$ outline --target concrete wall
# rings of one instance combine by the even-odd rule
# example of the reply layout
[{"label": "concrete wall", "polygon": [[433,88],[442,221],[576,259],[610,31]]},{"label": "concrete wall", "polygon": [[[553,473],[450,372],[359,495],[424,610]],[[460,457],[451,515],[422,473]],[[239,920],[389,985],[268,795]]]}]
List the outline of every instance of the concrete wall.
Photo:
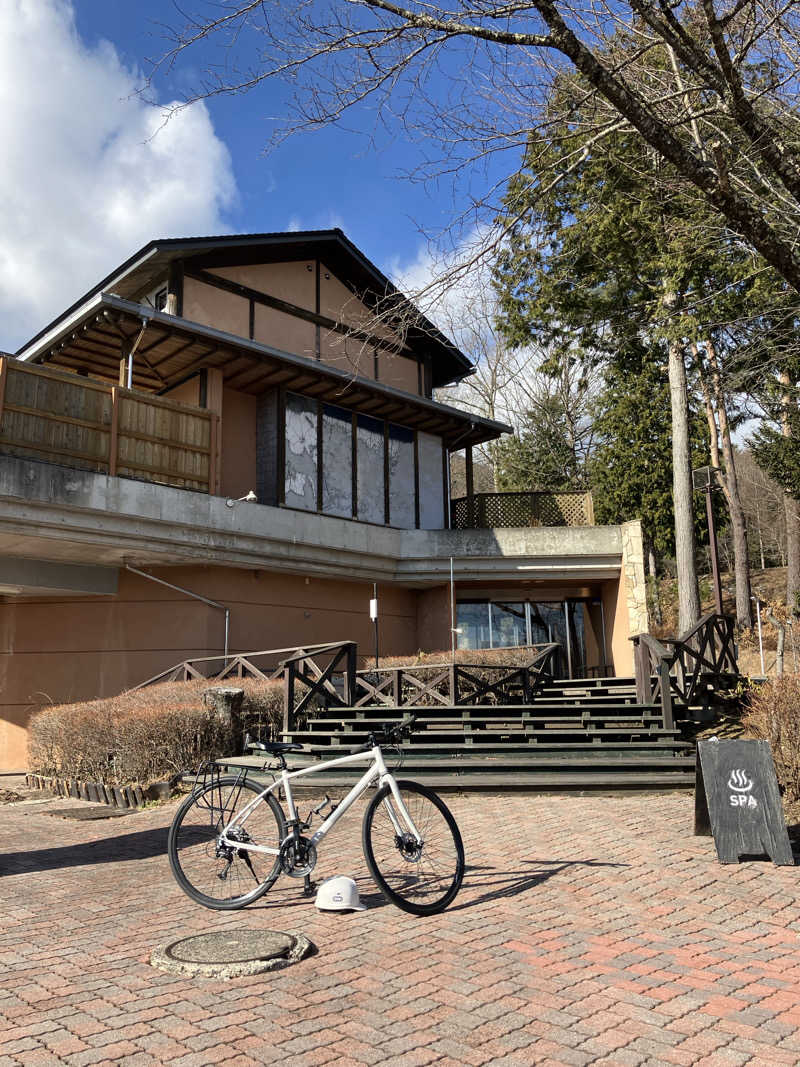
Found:
[{"label": "concrete wall", "polygon": [[[224,612],[122,570],[117,596],[68,598],[5,598],[0,608],[0,770],[19,769],[26,765],[26,730],[31,713],[41,706],[113,695],[187,658],[222,654],[224,638]],[[250,651],[348,639],[357,640],[364,655],[373,647],[373,628],[368,613],[373,584],[330,580],[254,570],[239,571],[218,567],[176,567],[151,572],[169,581],[230,607],[230,650]],[[417,592],[379,584],[381,648],[384,654],[407,654],[417,650]]]}]

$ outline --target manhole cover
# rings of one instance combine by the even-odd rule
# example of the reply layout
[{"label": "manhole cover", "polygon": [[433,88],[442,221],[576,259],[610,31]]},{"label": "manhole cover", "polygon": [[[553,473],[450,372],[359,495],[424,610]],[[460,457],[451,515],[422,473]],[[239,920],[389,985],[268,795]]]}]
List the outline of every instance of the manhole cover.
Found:
[{"label": "manhole cover", "polygon": [[168,972],[218,978],[229,978],[253,975],[283,968],[301,960],[313,950],[313,944],[301,934],[247,929],[234,931],[219,931],[196,935],[175,941],[152,952],[151,965]]}]

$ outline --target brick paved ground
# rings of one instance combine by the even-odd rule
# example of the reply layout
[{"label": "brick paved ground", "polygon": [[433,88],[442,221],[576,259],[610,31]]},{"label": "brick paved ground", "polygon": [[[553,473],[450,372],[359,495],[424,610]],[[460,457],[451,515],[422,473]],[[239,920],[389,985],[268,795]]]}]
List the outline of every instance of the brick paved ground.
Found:
[{"label": "brick paved ground", "polygon": [[[287,878],[248,911],[222,916],[194,906],[173,884],[164,852],[170,808],[92,824],[54,819],[37,804],[0,808],[0,1065],[123,1063],[188,1065],[269,1063],[354,1065],[705,1064],[800,1064],[800,916],[797,869],[757,863],[720,867],[710,840],[692,838],[692,797],[670,794],[662,797],[454,797],[451,803],[464,835],[468,866],[463,891],[445,915],[419,920],[381,902],[367,876],[360,850],[360,820],[351,812],[323,851],[317,874],[353,873],[369,910],[353,914],[318,913]],[[151,947],[190,932],[242,926],[304,931],[320,953],[287,971],[227,982],[179,979],[148,965]]]}]

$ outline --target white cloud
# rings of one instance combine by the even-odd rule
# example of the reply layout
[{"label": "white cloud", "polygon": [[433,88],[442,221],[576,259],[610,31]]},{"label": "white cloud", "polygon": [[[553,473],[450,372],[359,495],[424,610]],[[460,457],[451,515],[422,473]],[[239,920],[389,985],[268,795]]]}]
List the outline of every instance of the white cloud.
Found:
[{"label": "white cloud", "polygon": [[204,104],[177,113],[164,125],[164,111],[137,97],[138,73],[123,66],[112,45],[105,41],[90,49],[76,34],[71,0],[0,0],[0,133],[4,161],[0,171],[0,347],[12,351],[147,241],[156,237],[203,235],[227,230],[222,214],[237,194],[228,149],[216,135]]},{"label": "white cloud", "polygon": [[396,258],[388,264],[387,273],[400,290],[440,329],[477,361],[481,354],[469,352],[469,340],[479,322],[489,326],[493,318],[497,300],[491,283],[492,250],[496,236],[491,230],[474,229],[456,247],[443,252],[428,244],[421,245],[413,259],[407,262]]}]

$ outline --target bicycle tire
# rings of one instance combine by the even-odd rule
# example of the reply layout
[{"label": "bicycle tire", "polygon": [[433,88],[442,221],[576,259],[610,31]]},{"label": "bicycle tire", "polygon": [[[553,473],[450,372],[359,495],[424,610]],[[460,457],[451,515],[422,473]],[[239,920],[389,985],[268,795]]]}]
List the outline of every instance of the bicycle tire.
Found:
[{"label": "bicycle tire", "polygon": [[[269,890],[281,872],[278,857],[233,850],[228,857],[218,855],[216,841],[224,825],[254,797],[246,794],[260,794],[263,790],[254,784],[231,776],[221,778],[189,796],[177,811],[170,828],[167,849],[171,869],[180,888],[194,901],[212,910],[235,910],[250,904]],[[280,805],[271,793],[251,812],[245,823],[248,839],[258,844],[278,847],[286,835],[285,817]],[[255,880],[257,884],[248,891],[239,891]]]},{"label": "bicycle tire", "polygon": [[387,803],[391,802],[391,789],[388,784],[380,788],[367,807],[362,824],[362,840],[365,859],[372,876],[385,898],[402,910],[417,915],[432,915],[443,911],[454,899],[461,885],[464,869],[464,847],[458,827],[446,804],[431,790],[415,782],[398,780],[397,785],[404,803],[424,842],[422,849],[417,855],[412,841],[404,843],[399,839],[388,813]]}]

